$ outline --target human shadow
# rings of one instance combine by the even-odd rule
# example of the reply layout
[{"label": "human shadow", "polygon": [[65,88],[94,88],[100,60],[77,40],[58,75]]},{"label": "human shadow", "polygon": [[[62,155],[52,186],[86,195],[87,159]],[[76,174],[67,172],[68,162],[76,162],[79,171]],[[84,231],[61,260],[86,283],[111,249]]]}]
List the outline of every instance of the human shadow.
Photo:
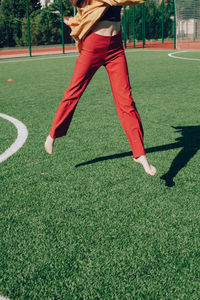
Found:
[{"label": "human shadow", "polygon": [[172,127],[177,131],[175,132],[181,133],[182,136],[176,139],[177,141],[177,146],[178,146],[182,148],[181,150],[174,159],[168,171],[168,172],[161,176],[161,179],[165,180],[165,184],[166,186],[171,187],[175,185],[174,179],[175,177],[181,169],[185,167],[190,160],[197,152],[200,148],[200,126],[180,126],[176,127]]},{"label": "human shadow", "polygon": [[[166,173],[159,178],[165,181],[165,186],[171,187],[175,185],[174,180],[175,177],[181,169],[185,167],[191,158],[196,154],[200,147],[200,126],[179,126],[175,127],[171,126],[176,130],[176,132],[181,134],[181,136],[177,138],[175,143],[168,144],[149,148],[145,149],[146,153],[165,151],[174,149],[178,148],[182,148],[178,155],[174,159],[167,173]],[[74,167],[79,167],[99,162],[108,160],[121,158],[129,156],[132,156],[132,152],[130,151],[128,152],[120,153],[111,155],[98,157],[94,159],[78,164]]]}]

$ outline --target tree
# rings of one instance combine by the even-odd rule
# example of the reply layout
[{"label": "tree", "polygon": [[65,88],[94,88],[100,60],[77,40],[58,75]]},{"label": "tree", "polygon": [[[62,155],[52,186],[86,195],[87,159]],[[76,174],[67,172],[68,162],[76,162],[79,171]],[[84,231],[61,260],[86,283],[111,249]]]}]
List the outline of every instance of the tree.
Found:
[{"label": "tree", "polygon": [[[62,1],[63,9],[63,13],[64,15],[69,16],[73,14],[73,8],[71,2],[68,0],[64,0]],[[50,10],[55,12],[60,12],[60,0],[56,0],[51,4],[49,6]]]},{"label": "tree", "polygon": [[[26,1],[24,0],[3,0],[5,1],[1,1],[0,10],[0,33],[1,31],[0,40],[0,47],[7,46],[12,46],[21,45],[22,31],[22,27],[23,19],[26,15]],[[40,10],[41,6],[40,1],[38,0],[28,0],[29,8],[29,14],[30,14],[35,11]]]},{"label": "tree", "polygon": [[[151,39],[161,39],[162,35],[162,0],[158,2],[154,0],[150,0],[145,3],[145,38],[150,40]],[[129,40],[132,40],[133,36],[133,30],[134,30],[135,34],[135,40],[143,40],[142,31],[142,9],[143,3],[142,5],[138,5],[134,7],[130,5],[130,8],[126,10],[127,12],[126,25],[127,35]],[[174,14],[174,0],[167,0],[167,5],[164,6],[164,38],[171,37],[173,36],[173,26],[171,16],[175,15]],[[133,29],[133,14],[135,21]],[[122,24],[124,24],[124,16],[122,19]],[[191,0],[194,1],[200,1],[200,0]]]},{"label": "tree", "polygon": [[[1,2],[1,4],[0,8],[2,13],[5,17],[12,18],[16,17],[17,18],[23,18],[26,14],[26,1],[24,0],[17,0],[19,1],[13,0],[5,0]],[[39,0],[28,0],[29,12],[30,15],[32,12],[41,8],[41,5]]]},{"label": "tree", "polygon": [[[41,10],[33,12],[30,16],[31,42],[32,45],[48,45],[62,43],[61,26],[60,4],[60,0],[56,0],[55,2],[45,7]],[[66,15],[72,15],[73,9],[69,1],[63,1],[63,13]],[[24,19],[22,33],[23,31],[22,39],[24,44],[27,40],[27,24]],[[69,28],[67,32],[66,24],[65,27],[65,42],[71,43],[73,41],[69,35]]]}]

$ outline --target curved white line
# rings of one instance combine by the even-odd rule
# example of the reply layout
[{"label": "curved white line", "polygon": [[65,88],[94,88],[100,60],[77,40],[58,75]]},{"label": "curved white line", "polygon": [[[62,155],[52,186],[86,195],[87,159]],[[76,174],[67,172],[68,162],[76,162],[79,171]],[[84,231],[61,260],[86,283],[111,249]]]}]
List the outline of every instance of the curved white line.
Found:
[{"label": "curved white line", "polygon": [[189,51],[185,50],[187,51],[181,51],[170,53],[168,55],[169,57],[177,59],[188,60],[196,61],[200,61],[200,59],[198,58],[190,58],[184,57],[176,56],[173,54],[185,53],[192,52],[194,51]]},{"label": "curved white line", "polygon": [[26,140],[28,136],[28,131],[26,127],[23,123],[16,119],[7,115],[0,113],[0,117],[5,119],[9,121],[14,124],[14,125],[17,129],[17,134],[18,134],[17,138],[13,144],[2,154],[0,156],[0,163],[4,161],[15,153],[22,147]]}]

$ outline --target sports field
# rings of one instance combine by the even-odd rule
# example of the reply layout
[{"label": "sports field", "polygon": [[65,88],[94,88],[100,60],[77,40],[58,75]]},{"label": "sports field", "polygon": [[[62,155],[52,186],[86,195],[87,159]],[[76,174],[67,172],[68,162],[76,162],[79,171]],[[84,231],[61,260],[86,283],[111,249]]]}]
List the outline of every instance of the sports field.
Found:
[{"label": "sports field", "polygon": [[[141,166],[133,162],[128,142],[119,122],[112,97],[106,72],[102,67],[96,74],[79,103],[67,136],[56,141],[54,154],[50,156],[45,153],[43,145],[52,123],[57,107],[70,80],[77,55],[73,54],[6,60],[0,60],[0,112],[21,122],[28,129],[28,136],[26,140],[23,132],[7,119],[0,117],[0,154],[4,154],[15,141],[17,136],[24,140],[23,146],[17,152],[0,163],[0,295],[10,299],[120,299],[199,299],[200,291],[200,264],[199,260],[200,238],[200,174],[199,170],[200,124],[200,52],[185,52],[168,55],[172,50],[130,50],[126,52],[134,98],[142,119],[145,132],[145,144],[147,155],[151,163],[156,166],[158,172],[155,177],[146,175]],[[11,77],[14,81],[8,82]]]}]

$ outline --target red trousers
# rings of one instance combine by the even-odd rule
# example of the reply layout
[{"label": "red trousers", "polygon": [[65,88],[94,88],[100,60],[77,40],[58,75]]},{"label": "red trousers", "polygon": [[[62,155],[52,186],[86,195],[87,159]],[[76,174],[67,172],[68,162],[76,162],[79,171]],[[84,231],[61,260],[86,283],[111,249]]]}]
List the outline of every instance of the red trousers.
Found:
[{"label": "red trousers", "polygon": [[101,66],[105,67],[109,76],[110,84],[118,115],[123,128],[130,144],[133,153],[133,157],[135,158],[145,154],[143,143],[143,130],[141,120],[132,97],[126,60],[120,33],[112,37],[102,36],[91,32],[86,38],[83,43],[81,53],[77,59],[70,85],[66,90],[56,113],[50,133],[51,138],[57,138],[66,135],[68,129],[78,102],[82,94],[95,73]]}]

